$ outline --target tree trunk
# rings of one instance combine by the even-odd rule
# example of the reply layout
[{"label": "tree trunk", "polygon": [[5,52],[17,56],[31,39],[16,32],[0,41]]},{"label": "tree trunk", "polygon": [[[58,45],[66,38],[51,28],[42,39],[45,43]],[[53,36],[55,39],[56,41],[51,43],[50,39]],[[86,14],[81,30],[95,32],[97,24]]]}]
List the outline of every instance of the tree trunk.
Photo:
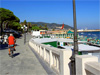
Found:
[{"label": "tree trunk", "polygon": [[2,24],[1,22],[0,29],[0,36],[2,36]]}]

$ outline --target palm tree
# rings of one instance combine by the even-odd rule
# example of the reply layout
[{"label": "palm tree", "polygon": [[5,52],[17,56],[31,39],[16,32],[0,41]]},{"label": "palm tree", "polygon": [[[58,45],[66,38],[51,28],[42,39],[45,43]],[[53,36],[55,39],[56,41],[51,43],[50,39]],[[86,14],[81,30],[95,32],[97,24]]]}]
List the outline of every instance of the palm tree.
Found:
[{"label": "palm tree", "polygon": [[23,22],[20,23],[23,27],[24,23]]},{"label": "palm tree", "polygon": [[28,22],[27,24],[28,28],[31,28],[31,22]]},{"label": "palm tree", "polygon": [[25,19],[23,23],[25,25],[27,25],[27,21]]}]

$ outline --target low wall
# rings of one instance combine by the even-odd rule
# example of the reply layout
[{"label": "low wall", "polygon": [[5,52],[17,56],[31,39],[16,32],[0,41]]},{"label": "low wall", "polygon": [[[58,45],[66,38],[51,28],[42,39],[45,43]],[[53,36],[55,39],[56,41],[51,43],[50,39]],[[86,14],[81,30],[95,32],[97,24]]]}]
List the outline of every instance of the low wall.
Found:
[{"label": "low wall", "polygon": [[86,55],[77,55],[76,58],[76,75],[100,75],[100,63],[98,62],[98,58],[94,56]]},{"label": "low wall", "polygon": [[50,67],[55,69],[60,75],[70,75],[71,71],[70,73],[70,64],[69,66],[70,62],[70,58],[72,54],[72,52],[73,51],[64,49],[60,49],[53,47],[52,47],[38,43],[31,39],[29,42],[29,45],[34,49],[36,53],[40,55],[40,57],[44,59],[44,61],[48,63]]}]

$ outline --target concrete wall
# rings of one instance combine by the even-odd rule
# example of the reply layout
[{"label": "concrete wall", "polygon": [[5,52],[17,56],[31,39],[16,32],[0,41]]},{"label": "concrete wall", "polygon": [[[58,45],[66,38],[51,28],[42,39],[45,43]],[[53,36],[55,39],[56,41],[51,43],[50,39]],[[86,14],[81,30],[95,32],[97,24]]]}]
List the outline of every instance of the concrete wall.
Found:
[{"label": "concrete wall", "polygon": [[[36,53],[40,55],[40,57],[44,59],[44,61],[48,63],[51,69],[53,68],[54,69],[61,75],[71,75],[70,72],[71,74],[70,65],[70,60],[71,62],[70,58],[72,54],[72,52],[73,51],[64,49],[60,49],[53,47],[52,47],[42,44],[38,43],[31,39],[29,42],[29,44],[35,51]],[[78,55],[74,58],[76,59],[75,63],[76,61],[76,75],[99,75],[100,73],[100,63],[98,63],[98,58],[94,56],[86,55]]]},{"label": "concrete wall", "polygon": [[86,55],[77,55],[76,58],[76,75],[99,75],[100,73],[100,63],[98,63],[98,58],[94,56]]},{"label": "concrete wall", "polygon": [[72,52],[73,51],[64,49],[60,49],[53,47],[52,47],[42,44],[40,44],[36,42],[33,42],[35,41],[31,39],[29,42],[29,44],[41,57],[42,59],[43,57],[44,61],[48,63],[50,67],[55,69],[60,75],[70,75],[70,64],[69,66],[70,62],[70,58],[72,54]]}]

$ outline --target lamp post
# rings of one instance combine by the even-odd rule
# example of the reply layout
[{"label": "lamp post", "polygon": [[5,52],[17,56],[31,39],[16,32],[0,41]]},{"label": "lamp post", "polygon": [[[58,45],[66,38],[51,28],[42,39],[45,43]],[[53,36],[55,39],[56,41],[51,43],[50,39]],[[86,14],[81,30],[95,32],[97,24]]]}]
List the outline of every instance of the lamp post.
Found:
[{"label": "lamp post", "polygon": [[24,45],[26,42],[26,36],[27,26],[25,25],[22,27],[21,27],[24,31]]},{"label": "lamp post", "polygon": [[2,33],[1,29],[2,30],[1,26],[2,27],[0,22],[0,36],[2,35],[1,31]]},{"label": "lamp post", "polygon": [[79,54],[78,53],[78,44],[77,35],[77,31],[76,18],[76,11],[75,4],[75,0],[73,0],[73,15],[74,27],[74,48],[72,56],[70,59],[71,59],[71,65],[72,71],[72,75],[76,75],[76,68],[75,59],[75,55]]},{"label": "lamp post", "polygon": [[0,22],[0,49],[2,47],[1,44],[2,44],[1,40],[2,32],[2,27]]}]

